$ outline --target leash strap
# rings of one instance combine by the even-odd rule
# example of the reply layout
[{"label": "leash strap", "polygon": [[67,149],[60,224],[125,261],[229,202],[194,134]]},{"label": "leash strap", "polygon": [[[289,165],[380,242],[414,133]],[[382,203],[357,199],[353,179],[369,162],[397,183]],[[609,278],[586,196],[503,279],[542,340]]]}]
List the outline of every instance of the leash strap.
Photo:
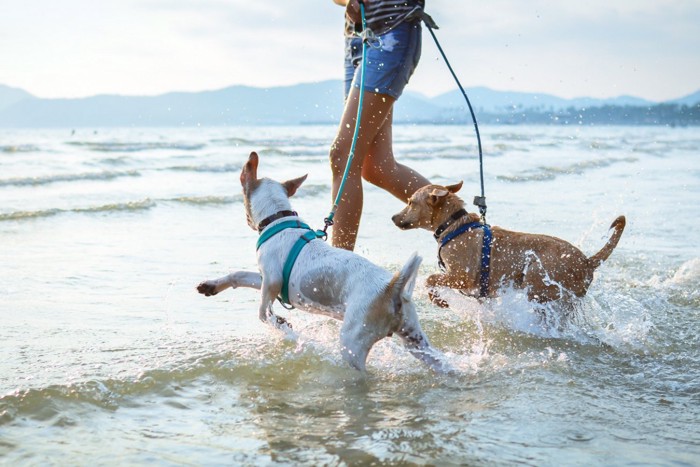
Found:
[{"label": "leash strap", "polygon": [[275,235],[282,231],[286,229],[293,228],[300,228],[310,230],[312,229],[306,224],[298,220],[291,220],[289,221],[282,222],[274,226],[263,231],[258,239],[256,246],[256,251],[268,240]]},{"label": "leash strap", "polygon": [[441,269],[445,270],[445,264],[441,257],[441,251],[444,246],[455,238],[474,229],[483,228],[483,236],[481,258],[480,283],[480,297],[483,298],[488,295],[488,291],[490,275],[490,263],[492,240],[492,232],[489,225],[478,222],[472,222],[462,226],[447,235],[442,240],[438,252],[438,262]]},{"label": "leash strap", "polygon": [[483,224],[483,232],[482,255],[481,262],[480,285],[480,295],[482,298],[487,296],[488,292],[490,272],[490,262],[492,239],[492,232],[489,225]]},{"label": "leash strap", "polygon": [[[355,150],[358,138],[362,114],[364,90],[367,51],[368,41],[367,36],[364,36],[362,44],[362,62],[360,76],[360,88],[357,113],[353,137],[349,154],[344,173],[330,213],[324,220],[325,225],[324,230],[324,239],[327,235],[327,228],[333,225],[336,211],[341,199],[353,159],[355,154]],[[364,1],[360,0],[359,4],[361,13],[363,31],[367,30]]]},{"label": "leash strap", "polygon": [[478,124],[474,110],[467,94],[453,69],[434,32],[435,29],[439,29],[434,20],[427,14],[421,11],[421,19],[427,27],[443,59],[462,94],[467,104],[472,120],[477,140],[479,160],[480,176],[480,183],[481,191],[479,196],[474,196],[474,205],[478,206],[483,223],[485,222],[487,209],[484,185],[483,154],[481,138]]}]

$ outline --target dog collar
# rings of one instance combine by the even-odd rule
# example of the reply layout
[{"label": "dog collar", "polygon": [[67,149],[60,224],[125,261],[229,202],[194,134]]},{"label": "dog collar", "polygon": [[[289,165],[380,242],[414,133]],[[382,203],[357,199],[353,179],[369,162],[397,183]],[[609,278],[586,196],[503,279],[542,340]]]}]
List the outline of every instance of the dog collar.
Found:
[{"label": "dog collar", "polygon": [[434,234],[434,238],[439,242],[439,236],[455,221],[468,213],[465,209],[460,209],[451,215],[449,219],[444,223],[440,225]]},{"label": "dog collar", "polygon": [[296,211],[287,210],[283,210],[276,213],[264,219],[258,224],[257,229],[260,234],[268,225],[276,220],[280,219],[284,217],[298,216]]}]

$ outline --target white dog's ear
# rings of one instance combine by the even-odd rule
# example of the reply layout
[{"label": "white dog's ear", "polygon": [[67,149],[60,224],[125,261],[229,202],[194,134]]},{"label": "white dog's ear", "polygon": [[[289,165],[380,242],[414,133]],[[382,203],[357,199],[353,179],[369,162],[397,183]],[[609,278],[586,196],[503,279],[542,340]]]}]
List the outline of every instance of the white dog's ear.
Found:
[{"label": "white dog's ear", "polygon": [[259,160],[259,158],[256,152],[251,152],[248,160],[242,169],[240,177],[241,184],[245,187],[256,181],[257,181],[257,171]]},{"label": "white dog's ear", "polygon": [[464,181],[461,181],[457,183],[452,185],[449,185],[445,187],[450,193],[456,193],[462,188],[463,182]]},{"label": "white dog's ear", "polygon": [[308,177],[308,173],[306,175],[287,181],[282,184],[286,190],[289,197],[293,196],[301,185],[306,179]]},{"label": "white dog's ear", "polygon": [[431,206],[435,206],[439,205],[450,192],[446,189],[442,188],[434,188],[429,195],[427,202]]}]

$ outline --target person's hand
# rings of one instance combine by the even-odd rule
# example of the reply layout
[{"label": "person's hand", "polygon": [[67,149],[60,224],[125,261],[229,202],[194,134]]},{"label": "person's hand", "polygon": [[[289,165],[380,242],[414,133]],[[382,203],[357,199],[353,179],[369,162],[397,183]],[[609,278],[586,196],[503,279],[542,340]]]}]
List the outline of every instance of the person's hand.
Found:
[{"label": "person's hand", "polygon": [[[346,15],[353,23],[358,24],[362,22],[361,12],[359,2],[358,0],[349,0],[346,7]],[[366,6],[370,0],[364,0],[363,2]]]}]

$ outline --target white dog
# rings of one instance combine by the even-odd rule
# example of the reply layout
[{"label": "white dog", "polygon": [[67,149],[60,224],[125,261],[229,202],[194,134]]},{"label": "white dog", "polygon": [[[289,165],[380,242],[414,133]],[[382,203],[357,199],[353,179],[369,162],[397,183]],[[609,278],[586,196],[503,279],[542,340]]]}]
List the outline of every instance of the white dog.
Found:
[{"label": "white dog", "polygon": [[[364,372],[367,357],[373,345],[380,340],[395,333],[400,336],[411,353],[438,372],[449,372],[450,368],[440,353],[430,345],[420,326],[415,306],[411,298],[421,258],[414,254],[399,273],[392,274],[350,251],[334,248],[318,238],[318,234],[309,229],[291,209],[289,199],[305,180],[306,176],[280,183],[267,178],[257,179],[258,155],[253,151],[242,170],[240,178],[243,188],[245,209],[249,226],[260,231],[257,257],[260,273],[237,271],[218,279],[205,281],[198,285],[198,291],[207,296],[214,295],[230,287],[248,287],[262,290],[259,317],[281,329],[288,325],[284,319],[275,315],[272,310],[273,301],[280,295],[295,307],[310,312],[325,315],[343,321],[340,336],[342,357],[354,368]],[[289,263],[288,259],[295,249],[298,256]],[[306,234],[306,240],[298,240]]]}]

